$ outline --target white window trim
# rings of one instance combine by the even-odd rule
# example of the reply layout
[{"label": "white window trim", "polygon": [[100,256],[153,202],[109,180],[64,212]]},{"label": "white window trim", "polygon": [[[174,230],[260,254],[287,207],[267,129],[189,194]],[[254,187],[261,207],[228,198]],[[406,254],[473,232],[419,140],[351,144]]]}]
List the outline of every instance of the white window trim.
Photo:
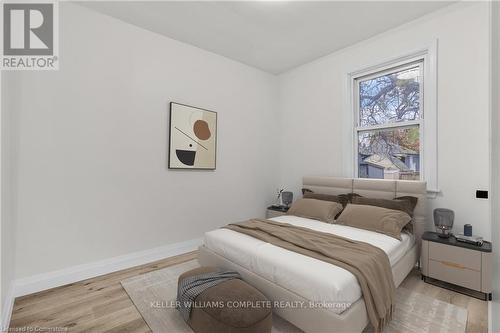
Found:
[{"label": "white window trim", "polygon": [[[356,118],[356,111],[355,104],[358,97],[353,93],[355,86],[355,80],[360,77],[372,73],[380,75],[380,72],[416,61],[423,60],[423,71],[424,75],[423,96],[425,96],[423,103],[424,118],[414,123],[421,125],[421,147],[425,144],[425,149],[421,149],[422,153],[421,171],[423,180],[427,182],[427,192],[431,198],[436,197],[439,192],[438,179],[438,167],[437,130],[438,126],[437,109],[437,56],[438,40],[436,39],[429,46],[399,57],[379,62],[378,64],[367,67],[360,70],[351,71],[346,75],[344,117],[343,135],[349,141],[343,145],[344,149],[343,154],[343,174],[347,177],[358,177],[357,173],[357,157],[355,153],[357,150],[357,131],[358,121]],[[391,126],[398,127],[411,125],[411,122],[382,125],[381,128],[386,128]],[[373,126],[369,127],[374,129],[379,126]]]}]

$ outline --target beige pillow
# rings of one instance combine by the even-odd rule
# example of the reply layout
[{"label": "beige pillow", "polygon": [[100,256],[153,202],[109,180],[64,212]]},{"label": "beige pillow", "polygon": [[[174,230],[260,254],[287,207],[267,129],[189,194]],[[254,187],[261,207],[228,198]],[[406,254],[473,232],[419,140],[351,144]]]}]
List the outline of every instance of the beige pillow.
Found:
[{"label": "beige pillow", "polygon": [[303,194],[303,198],[314,199],[326,201],[330,201],[340,203],[344,207],[348,204],[348,199],[347,195],[343,195],[343,194],[339,195],[335,195],[323,194],[311,192],[307,192]]},{"label": "beige pillow", "polygon": [[341,224],[358,228],[382,233],[395,238],[401,241],[401,230],[411,221],[411,217],[406,212],[368,205],[348,204],[336,221],[337,224]]},{"label": "beige pillow", "polygon": [[297,199],[292,205],[288,211],[286,215],[293,215],[317,220],[329,223],[333,223],[336,215],[341,212],[343,207],[340,203],[321,200],[313,199]]}]

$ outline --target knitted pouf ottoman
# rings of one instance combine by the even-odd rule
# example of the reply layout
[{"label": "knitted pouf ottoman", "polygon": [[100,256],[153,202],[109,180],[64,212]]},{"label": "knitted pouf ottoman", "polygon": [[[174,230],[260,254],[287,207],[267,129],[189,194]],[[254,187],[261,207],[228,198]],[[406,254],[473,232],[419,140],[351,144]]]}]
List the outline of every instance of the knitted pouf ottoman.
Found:
[{"label": "knitted pouf ottoman", "polygon": [[[189,326],[197,333],[270,333],[272,328],[272,312],[271,305],[267,298],[259,291],[239,278],[233,278],[219,283],[204,290],[195,297],[190,313],[185,318]],[[183,281],[189,281],[196,286],[198,277],[202,278],[207,276],[207,274],[221,271],[214,267],[200,267],[183,273],[178,280],[178,286],[181,286]],[[189,291],[185,293],[193,292],[194,287]]]}]

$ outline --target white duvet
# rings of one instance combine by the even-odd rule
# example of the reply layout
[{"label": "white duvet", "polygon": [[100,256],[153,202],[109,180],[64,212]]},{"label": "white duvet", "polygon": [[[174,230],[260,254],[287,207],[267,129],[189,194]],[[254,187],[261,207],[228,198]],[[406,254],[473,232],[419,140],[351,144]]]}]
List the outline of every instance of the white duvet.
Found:
[{"label": "white duvet", "polygon": [[[360,287],[354,275],[343,268],[294,252],[275,246],[244,234],[227,229],[218,229],[206,233],[204,237],[205,246],[216,253],[270,281],[275,283],[297,294],[310,301],[325,304],[338,315],[363,296]],[[309,219],[292,216],[281,216],[271,219],[278,222],[287,223],[323,232],[335,234],[344,237],[369,243],[380,248],[387,253],[392,266],[399,261],[414,244],[414,236],[402,232],[402,241],[379,233],[341,225],[324,223]]]}]

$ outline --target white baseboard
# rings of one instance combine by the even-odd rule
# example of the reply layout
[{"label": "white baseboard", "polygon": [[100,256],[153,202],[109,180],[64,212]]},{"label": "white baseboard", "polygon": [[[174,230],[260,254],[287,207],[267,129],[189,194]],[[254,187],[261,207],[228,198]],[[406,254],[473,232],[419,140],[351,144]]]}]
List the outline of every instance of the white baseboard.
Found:
[{"label": "white baseboard", "polygon": [[14,296],[18,297],[64,285],[129,268],[149,263],[196,250],[203,241],[199,238],[138,252],[112,258],[92,263],[79,265],[56,271],[40,274],[25,278],[15,280],[14,285]]},{"label": "white baseboard", "polygon": [[2,307],[2,311],[0,319],[0,332],[6,331],[9,327],[15,298],[14,293],[14,285],[12,284],[7,292],[6,297],[4,303]]},{"label": "white baseboard", "polygon": [[493,317],[492,310],[492,301],[488,301],[488,331],[486,332],[493,332],[493,326],[492,315]]}]

